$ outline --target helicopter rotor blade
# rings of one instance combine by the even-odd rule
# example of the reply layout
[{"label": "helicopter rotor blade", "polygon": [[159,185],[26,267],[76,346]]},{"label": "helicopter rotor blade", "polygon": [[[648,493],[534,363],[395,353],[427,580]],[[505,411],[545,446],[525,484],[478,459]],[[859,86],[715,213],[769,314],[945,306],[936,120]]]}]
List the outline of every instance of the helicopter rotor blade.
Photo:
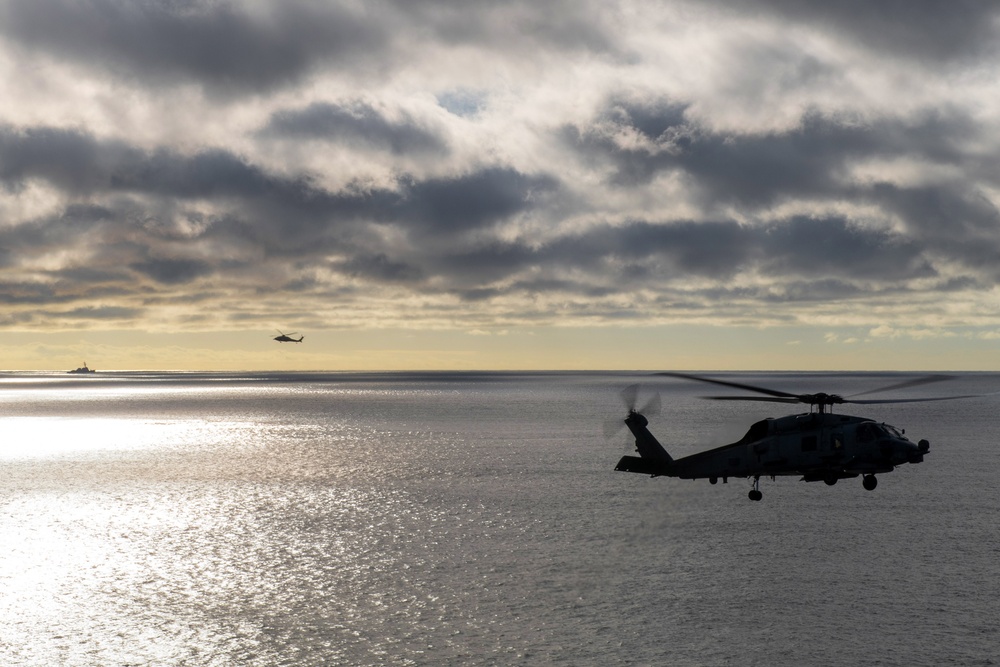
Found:
[{"label": "helicopter rotor blade", "polygon": [[747,401],[789,403],[806,403],[814,405],[830,405],[842,403],[859,404],[883,404],[938,401],[977,397],[985,394],[899,399],[856,399],[852,397],[893,390],[904,389],[954,379],[954,375],[936,374],[913,378],[887,386],[858,393],[847,399],[837,395],[819,394],[803,394],[799,395],[757,386],[683,373],[661,372],[654,375],[680,378],[731,387],[764,394],[768,396],[702,396],[706,399],[726,401]]},{"label": "helicopter rotor blade", "polygon": [[[619,397],[627,411],[633,411],[637,400],[639,388],[639,384],[634,384],[626,387],[619,393]],[[604,419],[603,426],[603,432],[606,439],[610,439],[619,433],[625,426],[624,420],[619,417]]]},{"label": "helicopter rotor blade", "polygon": [[[654,374],[660,376],[675,377],[690,380],[708,383],[735,388],[768,395],[772,397],[798,399],[797,395],[777,390],[750,385],[690,374],[673,372],[662,372]],[[735,400],[733,399],[722,399],[725,400]]]},{"label": "helicopter rotor blade", "polygon": [[623,420],[619,418],[608,418],[603,423],[603,432],[606,439],[610,439],[615,436],[624,428],[625,424]]},{"label": "helicopter rotor blade", "polygon": [[619,396],[627,410],[631,411],[635,409],[636,403],[638,398],[639,386],[638,384],[633,384],[626,387],[620,392]]},{"label": "helicopter rotor blade", "polygon": [[903,389],[933,383],[955,379],[955,375],[935,374],[917,378],[913,378],[899,383],[858,393],[845,398],[845,401],[854,397],[894,390]]},{"label": "helicopter rotor blade", "polygon": [[747,396],[701,396],[702,399],[725,401],[739,401],[770,402],[792,404],[804,402],[797,396],[789,397],[769,397]]},{"label": "helicopter rotor blade", "polygon": [[844,403],[871,405],[872,404],[893,404],[900,403],[931,402],[979,397],[991,394],[973,394],[971,395],[961,395],[937,397],[914,398],[904,399],[866,399],[860,400],[844,399]]},{"label": "helicopter rotor blade", "polygon": [[659,392],[655,392],[651,398],[638,411],[639,413],[647,417],[654,416],[660,414],[662,407],[662,401]]}]

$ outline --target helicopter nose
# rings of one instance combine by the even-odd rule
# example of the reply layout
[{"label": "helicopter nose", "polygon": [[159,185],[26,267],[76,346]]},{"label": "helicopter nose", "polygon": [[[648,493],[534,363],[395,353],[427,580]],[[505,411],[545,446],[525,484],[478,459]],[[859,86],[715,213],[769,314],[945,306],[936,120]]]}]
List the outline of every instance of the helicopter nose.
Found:
[{"label": "helicopter nose", "polygon": [[929,450],[929,442],[926,440],[922,440],[916,445],[909,444],[908,461],[910,463],[919,463],[923,461],[924,456]]}]

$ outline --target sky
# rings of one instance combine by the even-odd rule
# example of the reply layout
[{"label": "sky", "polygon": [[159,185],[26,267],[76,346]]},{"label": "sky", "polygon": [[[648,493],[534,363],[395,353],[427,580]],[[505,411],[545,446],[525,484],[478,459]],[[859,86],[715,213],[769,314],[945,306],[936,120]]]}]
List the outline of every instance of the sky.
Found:
[{"label": "sky", "polygon": [[[85,361],[96,369],[650,369],[1000,370],[1000,12],[992,2],[761,0],[646,1],[398,0],[0,0],[0,369],[69,369]],[[274,343],[278,330],[306,335],[302,344]]]}]

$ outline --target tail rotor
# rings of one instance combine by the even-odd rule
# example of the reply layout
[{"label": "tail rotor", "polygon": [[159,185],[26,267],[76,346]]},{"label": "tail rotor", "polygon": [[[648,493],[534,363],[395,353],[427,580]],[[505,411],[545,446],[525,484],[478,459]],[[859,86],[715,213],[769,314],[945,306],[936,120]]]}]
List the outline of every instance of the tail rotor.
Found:
[{"label": "tail rotor", "polygon": [[[619,393],[619,397],[629,414],[638,413],[647,417],[658,415],[662,409],[662,401],[659,392],[654,392],[641,407],[637,408],[640,390],[640,385],[634,384],[626,387]],[[625,426],[625,420],[616,417],[605,420],[603,427],[605,437],[609,439],[618,434]]]}]

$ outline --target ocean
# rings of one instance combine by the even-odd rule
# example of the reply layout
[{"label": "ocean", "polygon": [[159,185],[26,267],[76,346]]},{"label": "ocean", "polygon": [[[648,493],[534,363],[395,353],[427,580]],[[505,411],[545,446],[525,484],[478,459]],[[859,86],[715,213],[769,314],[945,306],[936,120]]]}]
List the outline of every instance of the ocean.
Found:
[{"label": "ocean", "polygon": [[[868,493],[855,478],[830,486],[790,478],[761,479],[762,502],[748,501],[749,480],[717,484],[613,472],[619,456],[632,451],[627,429],[606,438],[603,424],[626,415],[619,394],[627,385],[640,384],[640,403],[659,393],[663,411],[650,418],[650,429],[675,457],[734,441],[757,419],[802,411],[783,404],[702,401],[715,387],[641,373],[98,373],[88,377],[51,373],[0,373],[0,664],[8,666],[647,665],[1000,665],[1000,448],[1000,394],[937,402],[837,407],[837,411],[886,421],[931,444],[925,461],[879,476],[879,488]],[[714,377],[795,392],[822,391],[847,395],[898,382],[906,376],[890,373],[708,373]],[[872,397],[984,394],[1000,391],[996,374],[962,373],[951,380]]]}]

